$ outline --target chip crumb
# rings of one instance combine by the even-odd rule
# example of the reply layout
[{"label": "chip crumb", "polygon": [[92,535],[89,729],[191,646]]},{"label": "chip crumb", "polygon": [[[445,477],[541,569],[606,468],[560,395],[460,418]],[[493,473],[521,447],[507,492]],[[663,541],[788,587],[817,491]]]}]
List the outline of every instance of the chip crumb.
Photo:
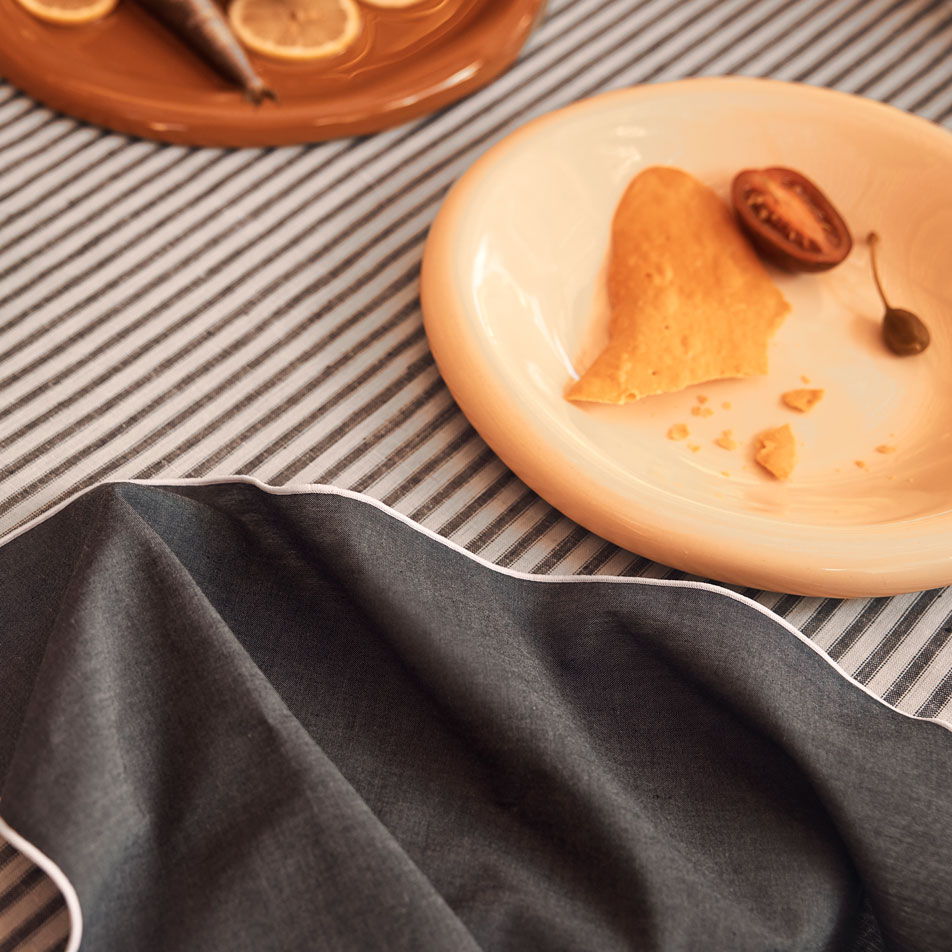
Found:
[{"label": "chip crumb", "polygon": [[736,449],[738,445],[737,441],[733,437],[733,431],[730,429],[725,429],[720,436],[715,439],[714,442],[723,449],[731,451]]},{"label": "chip crumb", "polygon": [[897,448],[895,445],[887,444],[881,444],[875,447],[877,452],[883,454],[887,454],[895,452]]},{"label": "chip crumb", "polygon": [[789,477],[795,467],[797,462],[795,437],[789,423],[781,426],[766,430],[756,437],[755,461],[778,479],[783,480]]},{"label": "chip crumb", "polygon": [[689,429],[684,423],[678,423],[671,426],[667,432],[667,438],[671,440],[678,441],[686,439],[690,433]]},{"label": "chip crumb", "polygon": [[730,401],[724,401],[721,405],[723,409],[728,410],[732,409],[732,405]]},{"label": "chip crumb", "polygon": [[725,477],[730,478],[731,475],[729,471],[721,471],[721,475]]},{"label": "chip crumb", "polygon": [[704,404],[708,402],[708,397],[705,395],[697,395],[696,399],[699,404]]},{"label": "chip crumb", "polygon": [[860,468],[864,470],[868,470],[868,465],[864,460],[858,459],[854,461],[856,467]]},{"label": "chip crumb", "polygon": [[699,405],[696,405],[691,408],[692,415],[702,417],[708,417],[712,415],[714,411],[711,408]]},{"label": "chip crumb", "polygon": [[783,393],[780,398],[787,406],[800,412],[807,412],[824,396],[824,389],[794,389]]},{"label": "chip crumb", "polygon": [[811,379],[806,375],[802,374],[800,377],[801,382],[807,385],[811,383]]}]

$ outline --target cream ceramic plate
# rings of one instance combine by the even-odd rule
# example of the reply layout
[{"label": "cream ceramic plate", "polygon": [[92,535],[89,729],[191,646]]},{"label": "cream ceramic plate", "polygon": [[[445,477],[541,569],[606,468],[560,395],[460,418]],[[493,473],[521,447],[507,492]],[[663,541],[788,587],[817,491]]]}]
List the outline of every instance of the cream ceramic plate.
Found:
[{"label": "cream ceramic plate", "polygon": [[[422,296],[427,336],[446,383],[475,428],[521,479],[569,517],[613,542],[668,565],[719,580],[784,592],[837,596],[882,595],[952,584],[952,134],[885,105],[827,90],[764,80],[716,78],[634,88],[591,99],[533,121],[490,150],[455,185],[431,230],[424,256]],[[740,168],[784,165],[805,172],[834,200],[854,233],[854,249],[844,264],[820,276],[770,272],[794,308],[771,343],[769,375],[762,378],[716,382],[620,407],[570,404],[562,397],[566,385],[590,359],[606,323],[601,279],[610,219],[619,196],[633,175],[650,164],[679,165],[727,197],[730,180]],[[882,311],[871,277],[865,235],[873,228],[881,234],[881,274],[892,304],[918,312],[932,329],[933,345],[920,356],[902,359],[887,353],[878,337]],[[789,421],[798,437],[800,464],[786,484],[771,478],[753,461],[751,443],[758,430]],[[824,400],[806,415],[782,406],[780,392],[802,386],[802,377],[825,390]],[[668,427],[681,421],[692,433],[683,443],[666,439]],[[741,445],[731,452],[712,442],[728,428]],[[693,415],[701,397],[712,414]]]}]

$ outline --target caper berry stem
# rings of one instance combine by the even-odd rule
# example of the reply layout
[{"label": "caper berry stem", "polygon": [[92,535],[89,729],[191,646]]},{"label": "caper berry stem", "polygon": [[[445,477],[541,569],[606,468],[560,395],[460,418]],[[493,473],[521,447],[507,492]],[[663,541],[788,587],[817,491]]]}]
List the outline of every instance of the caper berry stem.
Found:
[{"label": "caper berry stem", "polygon": [[883,290],[878,271],[876,257],[876,248],[879,241],[879,237],[877,233],[873,231],[867,235],[867,242],[870,247],[870,257],[875,285],[883,303],[887,310],[892,309]]}]

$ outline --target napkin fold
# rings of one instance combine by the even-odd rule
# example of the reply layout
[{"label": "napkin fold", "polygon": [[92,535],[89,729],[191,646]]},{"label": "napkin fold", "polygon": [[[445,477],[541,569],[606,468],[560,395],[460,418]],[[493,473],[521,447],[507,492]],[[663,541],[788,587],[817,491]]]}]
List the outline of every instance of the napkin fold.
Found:
[{"label": "napkin fold", "polygon": [[489,566],[366,499],[334,491],[279,493],[246,481],[211,484],[114,484],[98,487],[0,547],[0,817],[59,865],[74,886],[83,912],[82,950],[580,950],[941,950],[952,935],[952,738],[943,727],[899,715],[849,682],[773,614],[716,587],[603,579],[526,577]]}]

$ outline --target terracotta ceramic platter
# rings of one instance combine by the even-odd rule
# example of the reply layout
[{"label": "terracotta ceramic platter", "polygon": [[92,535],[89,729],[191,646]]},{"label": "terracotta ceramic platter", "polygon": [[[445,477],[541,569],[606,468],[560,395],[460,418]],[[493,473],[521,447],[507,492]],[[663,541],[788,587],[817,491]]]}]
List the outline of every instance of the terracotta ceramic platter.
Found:
[{"label": "terracotta ceramic platter", "polygon": [[512,63],[544,9],[544,0],[423,0],[411,7],[386,9],[363,5],[363,30],[354,45],[335,59],[307,63],[283,62],[249,53],[252,65],[280,99],[254,107],[131,0],[121,0],[112,14],[97,23],[69,27],[44,24],[11,0],[0,0],[0,75],[49,107],[120,132],[189,145],[228,146],[286,145],[373,132],[434,111],[488,83]]},{"label": "terracotta ceramic platter", "polygon": [[[952,175],[952,135],[938,126],[875,102],[832,91],[765,80],[717,78],[648,86],[606,94],[536,120],[495,146],[453,188],[430,233],[424,256],[422,296],[427,334],[443,377],[475,428],[522,479],[569,517],[615,543],[678,569],[731,583],[784,592],[842,597],[885,595],[952,584],[952,292]],[[621,406],[568,403],[563,394],[607,336],[603,273],[610,219],[624,187],[638,171],[652,164],[678,165],[728,198],[731,179],[739,169],[783,165],[806,173],[832,198],[852,230],[855,245],[847,260],[829,272],[809,275],[769,271],[793,308],[771,343],[765,377],[719,381]],[[917,312],[932,329],[932,346],[917,357],[898,358],[884,348],[879,331],[883,308],[873,285],[866,235],[872,229],[881,235],[878,264],[891,303]],[[788,481],[773,478],[752,459],[757,432],[788,422],[796,433],[800,462]],[[782,392],[804,386],[804,378],[826,395],[809,413],[797,414],[779,400]],[[676,422],[687,425],[691,437],[676,443],[666,435]],[[738,444],[732,451],[714,442],[728,429]]]}]

